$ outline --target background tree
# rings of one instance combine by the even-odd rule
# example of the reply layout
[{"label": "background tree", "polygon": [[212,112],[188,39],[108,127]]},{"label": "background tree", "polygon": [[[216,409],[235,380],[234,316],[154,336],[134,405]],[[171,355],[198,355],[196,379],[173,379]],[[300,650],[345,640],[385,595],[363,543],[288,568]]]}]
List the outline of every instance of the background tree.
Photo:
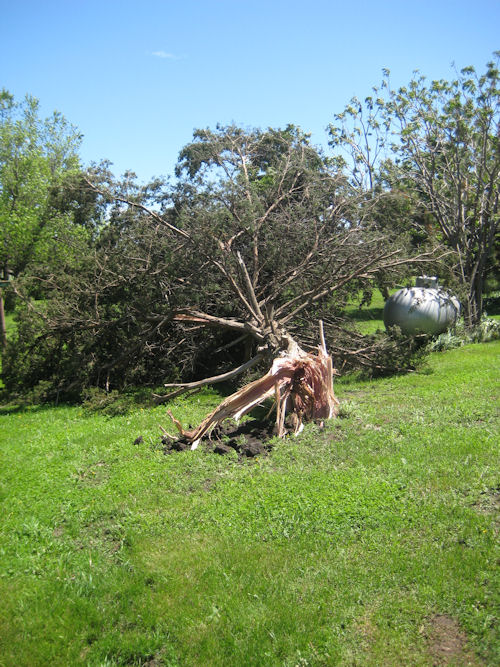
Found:
[{"label": "background tree", "polygon": [[386,117],[394,122],[398,137],[393,146],[401,177],[411,179],[423,205],[435,222],[444,241],[456,251],[458,277],[466,296],[464,305],[466,322],[473,327],[481,318],[484,282],[499,223],[500,147],[500,98],[498,60],[500,53],[496,53],[494,61],[488,63],[485,73],[479,76],[472,67],[464,68],[453,81],[434,81],[428,85],[423,76],[416,76],[408,86],[395,91],[389,90],[389,99],[385,109]]},{"label": "background tree", "polygon": [[[343,111],[334,115],[334,122],[328,126],[329,146],[335,150],[331,161],[346,173],[352,188],[356,191],[371,225],[390,238],[397,238],[400,247],[404,247],[408,255],[418,253],[437,245],[436,240],[421,223],[422,212],[418,197],[411,185],[393,177],[395,167],[391,158],[391,122],[386,116],[384,90],[387,86],[385,79],[380,87],[374,87],[371,94],[362,101],[354,96]],[[363,303],[369,302],[373,288],[377,287],[386,299],[390,296],[389,288],[411,277],[411,267],[403,264],[398,271],[386,272],[382,270],[376,274],[372,285],[364,286],[365,294]]]},{"label": "background tree", "polygon": [[38,252],[45,252],[44,247],[65,221],[54,211],[52,193],[60,184],[63,177],[79,168],[78,151],[82,136],[57,112],[50,118],[44,120],[39,117],[39,103],[35,98],[27,96],[23,102],[17,103],[5,89],[0,95],[0,267],[9,269],[15,276],[21,273]]},{"label": "background tree", "polygon": [[[0,273],[6,276],[10,274],[18,277],[32,261],[56,261],[67,251],[68,219],[64,212],[54,207],[54,195],[64,177],[79,168],[78,151],[82,136],[57,112],[50,118],[44,120],[39,117],[39,103],[35,98],[28,96],[20,103],[15,102],[13,96],[4,90],[0,94]],[[60,243],[54,243],[59,237]]]},{"label": "background tree", "polygon": [[380,186],[387,193],[407,196],[415,204],[414,213],[407,217],[406,228],[410,224],[413,241],[440,240],[452,248],[455,254],[454,270],[464,308],[467,325],[474,326],[480,320],[485,277],[491,265],[499,220],[498,204],[500,175],[500,118],[498,52],[493,61],[488,63],[484,74],[478,75],[472,67],[465,68],[451,81],[434,81],[430,83],[417,73],[407,86],[394,91],[390,84],[389,71],[385,69],[383,83],[362,103],[355,97],[342,113],[335,116],[335,124],[330,125],[330,144],[336,149],[343,149],[344,162],[351,167],[352,179],[372,193]]}]

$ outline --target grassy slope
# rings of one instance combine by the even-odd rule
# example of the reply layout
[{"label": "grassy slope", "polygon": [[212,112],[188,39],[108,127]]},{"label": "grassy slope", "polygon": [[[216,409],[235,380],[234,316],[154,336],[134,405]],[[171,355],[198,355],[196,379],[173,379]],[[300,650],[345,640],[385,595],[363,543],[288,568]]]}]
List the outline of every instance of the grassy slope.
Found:
[{"label": "grassy slope", "polygon": [[[300,438],[280,441],[267,458],[243,462],[198,450],[164,456],[158,447],[158,423],[168,424],[164,406],[112,419],[84,414],[77,408],[34,409],[0,414],[0,600],[0,666],[84,665],[429,665],[434,660],[431,619],[435,614],[448,615],[467,636],[471,646],[455,656],[456,664],[498,664],[498,515],[498,366],[499,342],[467,347],[432,356],[427,369],[420,373],[372,382],[338,382],[337,388],[346,418],[331,422],[323,432],[311,425]],[[189,401],[178,400],[173,410],[194,424],[218,398],[208,391]],[[140,433],[144,438],[142,445],[131,444]]]}]

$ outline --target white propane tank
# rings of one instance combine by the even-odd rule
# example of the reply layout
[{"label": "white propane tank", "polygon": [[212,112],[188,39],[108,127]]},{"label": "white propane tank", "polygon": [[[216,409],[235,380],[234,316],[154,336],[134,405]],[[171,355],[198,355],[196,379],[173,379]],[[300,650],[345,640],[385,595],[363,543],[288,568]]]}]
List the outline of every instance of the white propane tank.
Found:
[{"label": "white propane tank", "polygon": [[433,335],[442,333],[455,324],[460,312],[460,303],[456,298],[438,286],[438,281],[436,277],[421,276],[417,278],[415,287],[401,289],[389,297],[385,304],[383,314],[384,324],[387,329],[394,326],[398,326],[404,334],[411,335],[424,334]]}]

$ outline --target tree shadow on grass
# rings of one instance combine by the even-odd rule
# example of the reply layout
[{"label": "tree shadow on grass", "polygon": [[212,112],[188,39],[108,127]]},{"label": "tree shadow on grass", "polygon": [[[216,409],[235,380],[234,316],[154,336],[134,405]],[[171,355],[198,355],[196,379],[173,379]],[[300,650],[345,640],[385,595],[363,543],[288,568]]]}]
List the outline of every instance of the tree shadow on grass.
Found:
[{"label": "tree shadow on grass", "polygon": [[347,314],[349,319],[360,322],[363,322],[375,320],[383,320],[383,308],[379,307],[367,307],[369,308],[356,309],[351,311]]},{"label": "tree shadow on grass", "polygon": [[4,416],[27,413],[34,414],[49,410],[53,410],[55,407],[66,407],[65,405],[61,404],[57,406],[53,404],[40,404],[34,405],[18,403],[5,403],[0,405],[0,416]]}]

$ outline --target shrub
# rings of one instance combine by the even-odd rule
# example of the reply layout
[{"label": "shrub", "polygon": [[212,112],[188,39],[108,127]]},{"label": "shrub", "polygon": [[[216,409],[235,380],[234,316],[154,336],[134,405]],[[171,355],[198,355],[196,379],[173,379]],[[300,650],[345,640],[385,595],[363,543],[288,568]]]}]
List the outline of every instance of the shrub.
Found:
[{"label": "shrub", "polygon": [[429,351],[443,351],[463,346],[472,343],[488,342],[500,339],[500,322],[484,315],[479,324],[471,329],[466,328],[463,322],[459,322],[456,327],[441,334],[428,345]]}]

